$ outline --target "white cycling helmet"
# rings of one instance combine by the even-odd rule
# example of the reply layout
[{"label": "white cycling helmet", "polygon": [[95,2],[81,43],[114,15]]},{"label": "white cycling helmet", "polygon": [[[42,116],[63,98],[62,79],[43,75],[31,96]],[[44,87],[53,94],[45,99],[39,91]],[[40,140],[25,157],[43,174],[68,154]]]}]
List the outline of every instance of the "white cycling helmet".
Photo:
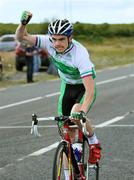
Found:
[{"label": "white cycling helmet", "polygon": [[70,36],[71,35],[73,31],[73,27],[71,23],[66,19],[62,20],[56,19],[58,20],[54,20],[56,21],[50,23],[48,27],[48,33],[51,35],[61,35]]}]

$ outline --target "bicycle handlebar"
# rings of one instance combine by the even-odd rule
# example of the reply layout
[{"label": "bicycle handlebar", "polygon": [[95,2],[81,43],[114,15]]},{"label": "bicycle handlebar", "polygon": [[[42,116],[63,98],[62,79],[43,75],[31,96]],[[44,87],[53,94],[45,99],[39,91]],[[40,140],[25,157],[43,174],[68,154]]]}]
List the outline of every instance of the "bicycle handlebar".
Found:
[{"label": "bicycle handlebar", "polygon": [[40,137],[41,135],[38,131],[37,125],[38,123],[37,115],[36,114],[32,114],[32,123],[31,130],[31,134],[34,134],[35,136]]},{"label": "bicycle handlebar", "polygon": [[[72,117],[71,119],[71,116],[57,116],[56,118],[55,116],[55,121],[63,121],[68,122],[66,121],[71,121]],[[86,118],[81,115],[80,119],[77,120],[82,120],[83,124],[84,123],[86,122]],[[77,121],[76,118],[75,120]]]},{"label": "bicycle handlebar", "polygon": [[[32,114],[32,123],[31,130],[31,134],[35,134],[34,135],[39,137],[41,136],[38,131],[37,126],[37,125],[39,121],[43,121],[44,119],[44,121],[49,119],[57,121],[70,122],[71,120],[71,116],[59,116],[55,117],[43,118],[38,118],[36,114]],[[82,130],[85,135],[88,135],[89,134],[86,129],[86,124],[85,126],[86,118],[82,116],[81,115],[80,119],[78,119],[82,125]],[[77,121],[76,119],[75,121]]]}]

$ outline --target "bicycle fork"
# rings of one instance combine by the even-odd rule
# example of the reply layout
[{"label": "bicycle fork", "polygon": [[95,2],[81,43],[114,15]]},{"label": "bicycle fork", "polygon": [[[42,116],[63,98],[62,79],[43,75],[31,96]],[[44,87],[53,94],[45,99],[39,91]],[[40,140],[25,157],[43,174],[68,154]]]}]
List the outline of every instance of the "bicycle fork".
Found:
[{"label": "bicycle fork", "polygon": [[86,180],[85,176],[84,175],[84,167],[83,163],[78,163],[76,159],[75,158],[73,151],[73,149],[74,148],[70,147],[71,152],[72,164],[74,168],[73,171],[74,169],[73,177],[75,178],[76,175],[76,180],[78,176],[81,180]]}]

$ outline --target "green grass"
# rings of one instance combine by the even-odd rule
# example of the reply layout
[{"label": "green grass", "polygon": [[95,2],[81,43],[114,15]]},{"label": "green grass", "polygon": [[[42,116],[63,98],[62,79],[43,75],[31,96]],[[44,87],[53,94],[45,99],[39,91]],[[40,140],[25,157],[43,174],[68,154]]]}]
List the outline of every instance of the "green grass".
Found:
[{"label": "green grass", "polygon": [[[134,38],[130,37],[132,38],[114,38],[102,39],[102,41],[98,43],[94,43],[89,41],[81,41],[89,51],[91,58],[94,64],[95,64],[96,70],[98,70],[110,67],[126,65],[126,64],[130,64],[134,63]],[[0,54],[4,60],[3,62],[4,66],[3,79],[0,83],[0,88],[18,84],[25,84],[26,82],[26,72],[18,73],[15,69],[15,53],[13,52],[0,52]],[[42,72],[38,74],[40,75],[34,77],[35,82],[44,81],[51,79],[57,78],[57,76],[50,75],[45,72]],[[16,78],[13,77],[18,77]]]},{"label": "green grass", "polygon": [[[133,54],[134,56],[134,48],[124,47],[126,48],[122,47],[104,47],[102,48],[94,49],[93,53],[90,54],[92,54],[93,62],[94,62],[97,69],[100,69],[108,67],[122,65],[134,63]],[[92,49],[91,50],[92,52]]]},{"label": "green grass", "polygon": [[134,38],[113,38],[111,39],[104,39],[103,42],[102,42],[98,44],[88,43],[83,42],[84,44],[87,48],[91,56],[92,61],[94,62],[96,69],[103,69],[108,67],[119,66],[125,65],[128,64],[134,63],[134,57],[133,59],[134,53]]}]

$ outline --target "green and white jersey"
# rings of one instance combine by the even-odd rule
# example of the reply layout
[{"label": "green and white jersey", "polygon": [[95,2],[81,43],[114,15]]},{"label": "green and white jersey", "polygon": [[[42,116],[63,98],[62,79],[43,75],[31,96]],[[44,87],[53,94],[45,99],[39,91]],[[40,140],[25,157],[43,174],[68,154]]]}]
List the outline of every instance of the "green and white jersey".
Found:
[{"label": "green and white jersey", "polygon": [[55,65],[58,69],[59,76],[60,76],[62,80],[69,84],[78,84],[82,83],[82,78],[86,76],[91,75],[95,78],[95,74],[94,65],[91,61],[89,55],[89,54],[85,47],[76,41],[74,40],[72,40],[72,42],[70,46],[64,53],[60,54],[57,53],[48,35],[43,35],[45,36],[37,36],[36,42],[36,46],[43,48],[46,48],[49,54],[51,59]]}]

